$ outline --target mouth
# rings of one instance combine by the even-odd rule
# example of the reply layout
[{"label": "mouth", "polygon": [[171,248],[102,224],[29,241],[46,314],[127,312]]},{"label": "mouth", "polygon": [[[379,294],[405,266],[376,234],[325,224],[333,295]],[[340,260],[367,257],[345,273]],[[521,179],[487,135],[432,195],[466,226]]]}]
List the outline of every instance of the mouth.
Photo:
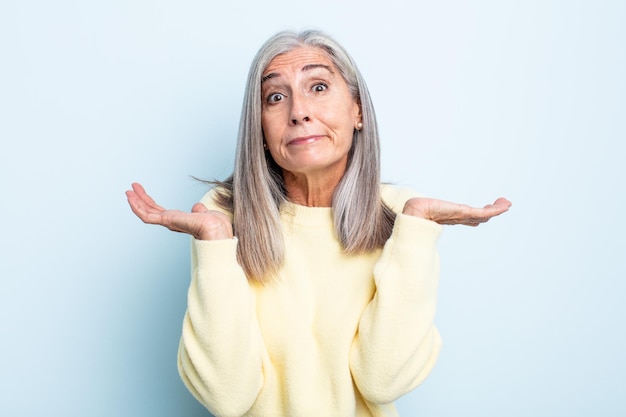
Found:
[{"label": "mouth", "polygon": [[313,143],[323,138],[323,136],[317,135],[311,135],[309,136],[299,137],[292,139],[287,142],[287,146],[291,146],[307,144]]}]

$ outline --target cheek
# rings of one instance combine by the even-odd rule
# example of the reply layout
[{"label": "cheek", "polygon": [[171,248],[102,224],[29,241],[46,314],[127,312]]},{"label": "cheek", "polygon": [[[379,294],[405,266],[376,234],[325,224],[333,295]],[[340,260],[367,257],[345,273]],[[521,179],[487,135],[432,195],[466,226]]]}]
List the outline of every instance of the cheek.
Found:
[{"label": "cheek", "polygon": [[338,127],[344,135],[349,135],[351,138],[355,127],[355,117],[350,109],[346,109],[341,115],[341,116],[337,118],[337,123]]},{"label": "cheek", "polygon": [[360,112],[358,106],[351,98],[345,97],[343,106],[341,106],[342,110],[340,114],[341,116],[341,122],[345,129],[352,131],[354,128],[358,118]]},{"label": "cheek", "polygon": [[262,130],[266,141],[270,142],[276,137],[277,133],[277,125],[272,117],[266,115],[262,115],[261,122],[262,126]]}]

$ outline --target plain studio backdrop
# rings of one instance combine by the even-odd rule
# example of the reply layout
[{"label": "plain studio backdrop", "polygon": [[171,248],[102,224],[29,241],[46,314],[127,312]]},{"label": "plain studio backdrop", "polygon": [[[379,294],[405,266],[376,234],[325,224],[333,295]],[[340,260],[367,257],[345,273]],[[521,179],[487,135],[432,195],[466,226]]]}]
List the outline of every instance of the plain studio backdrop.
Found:
[{"label": "plain studio backdrop", "polygon": [[440,241],[441,279],[437,320],[445,343],[438,364],[424,384],[398,402],[400,415],[431,417],[626,416],[625,251],[626,2],[622,1],[319,1],[82,1],[4,0],[0,6],[0,217],[3,221],[0,236],[0,416],[197,417],[209,415],[184,388],[176,372],[176,356],[189,280],[189,237],[142,224],[130,211],[123,192],[137,180],[165,207],[189,209],[207,188],[190,177],[223,178],[230,173],[246,74],[254,53],[269,36],[282,29],[319,28],[335,36],[354,57],[370,87],[382,134],[383,180],[412,187],[429,196],[482,206],[504,195],[514,203],[510,212],[478,228],[447,227]]}]

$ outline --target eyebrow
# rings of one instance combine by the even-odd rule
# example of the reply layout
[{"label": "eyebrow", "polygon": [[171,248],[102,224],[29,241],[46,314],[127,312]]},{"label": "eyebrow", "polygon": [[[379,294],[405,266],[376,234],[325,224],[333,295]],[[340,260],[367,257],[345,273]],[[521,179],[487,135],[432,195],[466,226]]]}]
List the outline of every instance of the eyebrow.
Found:
[{"label": "eyebrow", "polygon": [[[320,68],[326,69],[329,73],[334,74],[334,72],[330,66],[323,64],[307,64],[300,70],[303,71],[307,71],[315,69]],[[263,76],[261,80],[261,84],[262,84],[266,81],[273,78],[279,77],[281,75],[278,73],[270,73],[264,76]]]}]

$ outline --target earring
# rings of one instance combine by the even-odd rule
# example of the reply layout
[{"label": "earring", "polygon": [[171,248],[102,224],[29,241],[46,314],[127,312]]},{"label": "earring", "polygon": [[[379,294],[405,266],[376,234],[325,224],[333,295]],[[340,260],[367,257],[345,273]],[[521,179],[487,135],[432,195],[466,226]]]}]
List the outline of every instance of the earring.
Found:
[{"label": "earring", "polygon": [[268,149],[267,144],[264,140],[263,145],[264,150],[267,150]]},{"label": "earring", "polygon": [[358,122],[356,126],[356,130],[360,131],[362,128],[363,127],[363,123],[362,122]]}]

